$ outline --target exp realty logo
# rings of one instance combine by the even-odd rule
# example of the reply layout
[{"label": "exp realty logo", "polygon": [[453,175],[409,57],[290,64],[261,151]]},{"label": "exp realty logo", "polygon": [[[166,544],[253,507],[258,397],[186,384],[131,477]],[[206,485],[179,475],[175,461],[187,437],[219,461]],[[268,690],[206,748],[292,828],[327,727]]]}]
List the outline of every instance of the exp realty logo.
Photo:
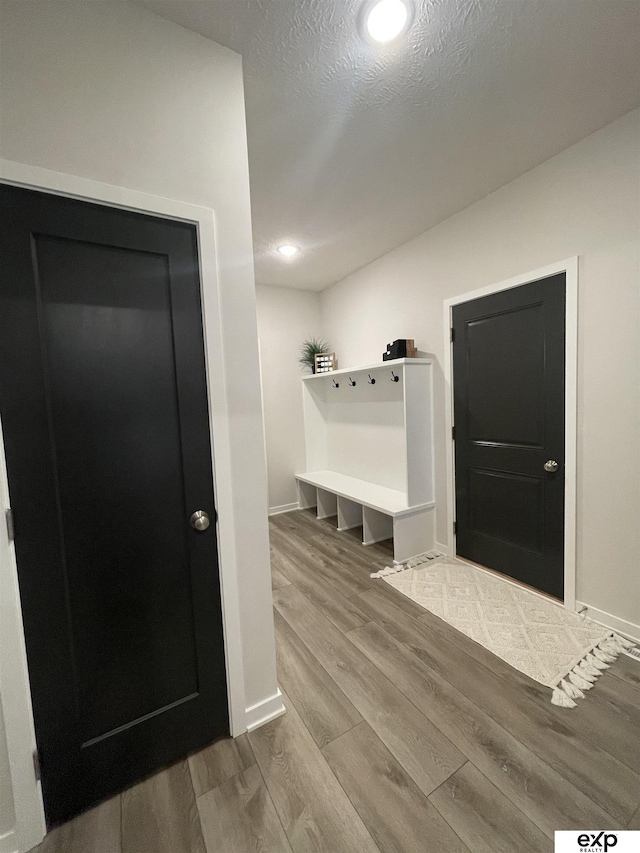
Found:
[{"label": "exp realty logo", "polygon": [[606,833],[602,831],[598,833],[584,833],[578,836],[577,843],[580,848],[580,853],[593,853],[593,851],[608,851],[617,845],[617,835],[614,833]]},{"label": "exp realty logo", "polygon": [[616,853],[640,853],[640,831],[589,830],[585,831],[555,831],[555,853],[607,853],[612,850]]}]

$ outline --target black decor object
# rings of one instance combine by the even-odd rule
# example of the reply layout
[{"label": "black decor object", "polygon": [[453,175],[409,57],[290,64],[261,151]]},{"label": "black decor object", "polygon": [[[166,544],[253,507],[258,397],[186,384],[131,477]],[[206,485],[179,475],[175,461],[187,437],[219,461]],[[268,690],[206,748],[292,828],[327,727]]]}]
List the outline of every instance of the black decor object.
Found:
[{"label": "black decor object", "polygon": [[398,339],[393,342],[393,344],[388,344],[386,352],[382,356],[383,361],[385,361],[416,356],[416,350],[413,339]]}]

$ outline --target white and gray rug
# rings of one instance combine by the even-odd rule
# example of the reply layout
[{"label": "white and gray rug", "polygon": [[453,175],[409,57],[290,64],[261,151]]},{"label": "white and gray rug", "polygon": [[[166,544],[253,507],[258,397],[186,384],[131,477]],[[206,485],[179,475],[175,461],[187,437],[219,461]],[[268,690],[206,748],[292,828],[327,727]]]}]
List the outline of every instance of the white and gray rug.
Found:
[{"label": "white and gray rug", "polygon": [[587,618],[567,610],[561,605],[481,569],[431,553],[410,562],[406,567],[390,568],[374,574],[426,609],[486,648],[515,668],[553,690],[551,702],[562,707],[575,707],[575,699],[584,697],[584,691],[591,689],[599,676],[626,648],[631,648],[634,644]]}]

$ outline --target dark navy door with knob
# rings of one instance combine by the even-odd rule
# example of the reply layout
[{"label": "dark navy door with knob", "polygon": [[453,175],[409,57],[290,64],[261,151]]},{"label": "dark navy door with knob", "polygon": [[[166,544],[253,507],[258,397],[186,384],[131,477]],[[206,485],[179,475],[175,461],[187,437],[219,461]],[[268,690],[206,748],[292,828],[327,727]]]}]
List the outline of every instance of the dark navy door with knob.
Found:
[{"label": "dark navy door with knob", "polygon": [[561,599],[564,593],[565,319],[565,273],[456,305],[452,311],[457,554]]},{"label": "dark navy door with knob", "polygon": [[30,680],[47,821],[61,821],[228,732],[228,713],[196,228],[192,225],[9,186],[0,186],[0,403]]}]

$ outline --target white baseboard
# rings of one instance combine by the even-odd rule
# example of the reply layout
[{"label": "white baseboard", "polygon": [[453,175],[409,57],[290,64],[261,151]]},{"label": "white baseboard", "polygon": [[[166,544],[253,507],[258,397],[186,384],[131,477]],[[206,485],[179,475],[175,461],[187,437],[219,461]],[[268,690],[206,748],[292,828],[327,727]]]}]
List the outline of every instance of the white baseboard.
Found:
[{"label": "white baseboard", "polygon": [[434,545],[434,550],[440,551],[443,554],[447,556],[454,556],[450,551],[450,547],[441,543],[435,542]]},{"label": "white baseboard", "polygon": [[269,508],[269,516],[285,513],[300,509],[300,506],[298,502],[288,504],[272,507]]},{"label": "white baseboard", "polygon": [[278,717],[285,713],[285,708],[280,690],[278,689],[274,695],[246,709],[245,722],[246,720],[246,730],[250,732]]},{"label": "white baseboard", "polygon": [[576,601],[576,610],[579,611],[583,608],[587,608],[581,613],[594,621],[621,634],[636,643],[640,644],[640,626],[629,621],[625,620],[581,602]]}]

